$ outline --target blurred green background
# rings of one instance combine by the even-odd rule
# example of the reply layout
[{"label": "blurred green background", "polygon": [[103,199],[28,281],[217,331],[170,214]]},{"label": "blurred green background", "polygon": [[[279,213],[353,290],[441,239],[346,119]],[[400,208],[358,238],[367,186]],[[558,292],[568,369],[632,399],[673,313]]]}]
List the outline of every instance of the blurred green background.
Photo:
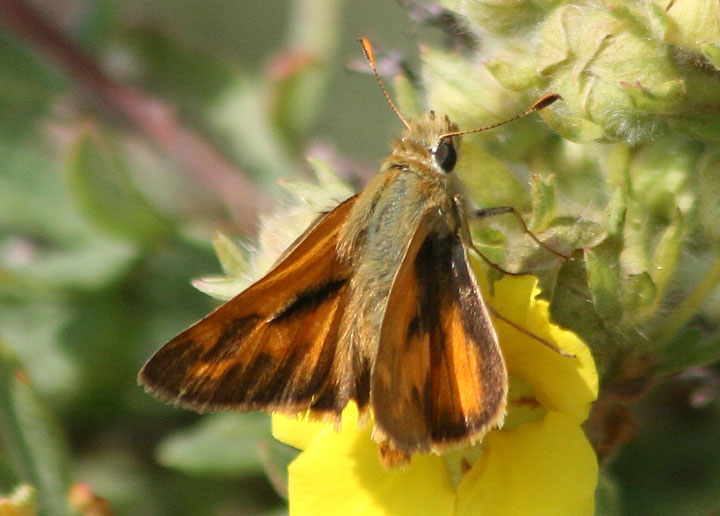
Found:
[{"label": "blurred green background", "polygon": [[[61,501],[69,482],[85,482],[120,515],[203,515],[284,514],[284,466],[295,452],[269,438],[269,419],[258,414],[201,416],[160,404],[136,385],[135,376],[146,359],[162,344],[217,305],[190,285],[191,279],[220,271],[211,244],[218,229],[235,238],[252,238],[257,215],[278,199],[277,178],[310,174],[305,155],[320,155],[358,186],[373,172],[400,126],[369,75],[350,70],[364,67],[356,37],[367,36],[383,51],[380,71],[414,70],[419,43],[443,45],[448,35],[422,22],[435,20],[433,6],[375,0],[344,2],[336,0],[100,1],[66,0],[25,3],[0,0],[0,374],[0,492],[7,493],[22,480],[38,485],[44,514],[62,514]],[[666,381],[635,407],[641,426],[636,440],[622,449],[609,471],[599,513],[631,515],[720,515],[720,418],[717,376],[710,369]],[[35,23],[45,19],[59,34]]]}]

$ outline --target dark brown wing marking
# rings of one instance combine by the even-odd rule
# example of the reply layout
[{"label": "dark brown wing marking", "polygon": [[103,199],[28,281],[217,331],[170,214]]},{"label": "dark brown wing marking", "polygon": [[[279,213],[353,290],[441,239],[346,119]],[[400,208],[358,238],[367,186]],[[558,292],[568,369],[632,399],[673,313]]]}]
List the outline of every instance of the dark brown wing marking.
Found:
[{"label": "dark brown wing marking", "polygon": [[368,392],[356,392],[349,365],[339,363],[337,350],[340,321],[345,308],[351,271],[348,264],[339,262],[336,251],[338,235],[357,197],[353,197],[322,217],[291,249],[267,275],[201,321],[170,341],[154,355],[140,372],[139,379],[155,397],[201,411],[222,409],[275,411],[295,415],[309,409],[323,415],[338,416],[350,398],[368,399]]}]

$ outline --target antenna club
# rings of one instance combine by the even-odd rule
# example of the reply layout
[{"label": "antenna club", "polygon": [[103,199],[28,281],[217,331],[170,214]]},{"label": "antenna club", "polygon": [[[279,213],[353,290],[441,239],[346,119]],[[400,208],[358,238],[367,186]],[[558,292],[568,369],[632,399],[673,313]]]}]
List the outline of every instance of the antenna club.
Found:
[{"label": "antenna club", "polygon": [[363,53],[365,57],[371,64],[375,62],[374,53],[372,46],[370,42],[367,38],[362,37],[357,39],[361,44]]},{"label": "antenna club", "polygon": [[530,112],[542,109],[552,104],[558,100],[562,100],[561,95],[553,93],[544,96],[536,101],[528,110]]}]

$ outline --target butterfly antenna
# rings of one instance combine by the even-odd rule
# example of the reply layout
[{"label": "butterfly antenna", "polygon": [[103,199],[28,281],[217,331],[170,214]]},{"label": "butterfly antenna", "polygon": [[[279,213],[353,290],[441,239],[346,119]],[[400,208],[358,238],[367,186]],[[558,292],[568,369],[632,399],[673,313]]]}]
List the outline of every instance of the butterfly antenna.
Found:
[{"label": "butterfly antenna", "polygon": [[360,41],[364,55],[369,64],[379,86],[388,103],[406,128],[409,129],[409,125],[398,109],[388,93],[382,81],[376,68],[376,65],[373,48],[370,42],[367,38],[359,38],[358,41]]},{"label": "butterfly antenna", "polygon": [[441,136],[440,139],[446,138],[484,131],[498,127],[509,123],[524,117],[534,112],[549,106],[556,101],[563,98],[558,94],[552,93],[544,96],[539,99],[534,103],[524,112],[507,120],[495,124],[471,130],[448,133]]}]

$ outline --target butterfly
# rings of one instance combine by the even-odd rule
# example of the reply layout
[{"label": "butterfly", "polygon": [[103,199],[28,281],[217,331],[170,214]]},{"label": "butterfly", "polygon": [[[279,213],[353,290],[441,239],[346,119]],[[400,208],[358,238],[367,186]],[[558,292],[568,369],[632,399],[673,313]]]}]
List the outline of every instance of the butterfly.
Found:
[{"label": "butterfly", "polygon": [[[373,433],[384,463],[391,466],[406,462],[413,453],[441,453],[450,447],[479,442],[488,430],[502,425],[507,405],[508,377],[496,334],[467,255],[472,246],[467,223],[468,211],[455,170],[460,135],[488,128],[462,132],[449,118],[430,111],[417,121],[405,121],[381,83],[369,40],[361,39],[363,50],[383,93],[406,128],[366,189],[319,216],[283,254],[265,276],[200,321],[168,342],[143,366],[138,379],[154,397],[202,412],[214,410],[263,411],[292,416],[302,414],[338,424],[344,408],[353,401],[361,414],[373,413]],[[560,97],[550,93],[536,102],[520,117],[546,107]]]}]

